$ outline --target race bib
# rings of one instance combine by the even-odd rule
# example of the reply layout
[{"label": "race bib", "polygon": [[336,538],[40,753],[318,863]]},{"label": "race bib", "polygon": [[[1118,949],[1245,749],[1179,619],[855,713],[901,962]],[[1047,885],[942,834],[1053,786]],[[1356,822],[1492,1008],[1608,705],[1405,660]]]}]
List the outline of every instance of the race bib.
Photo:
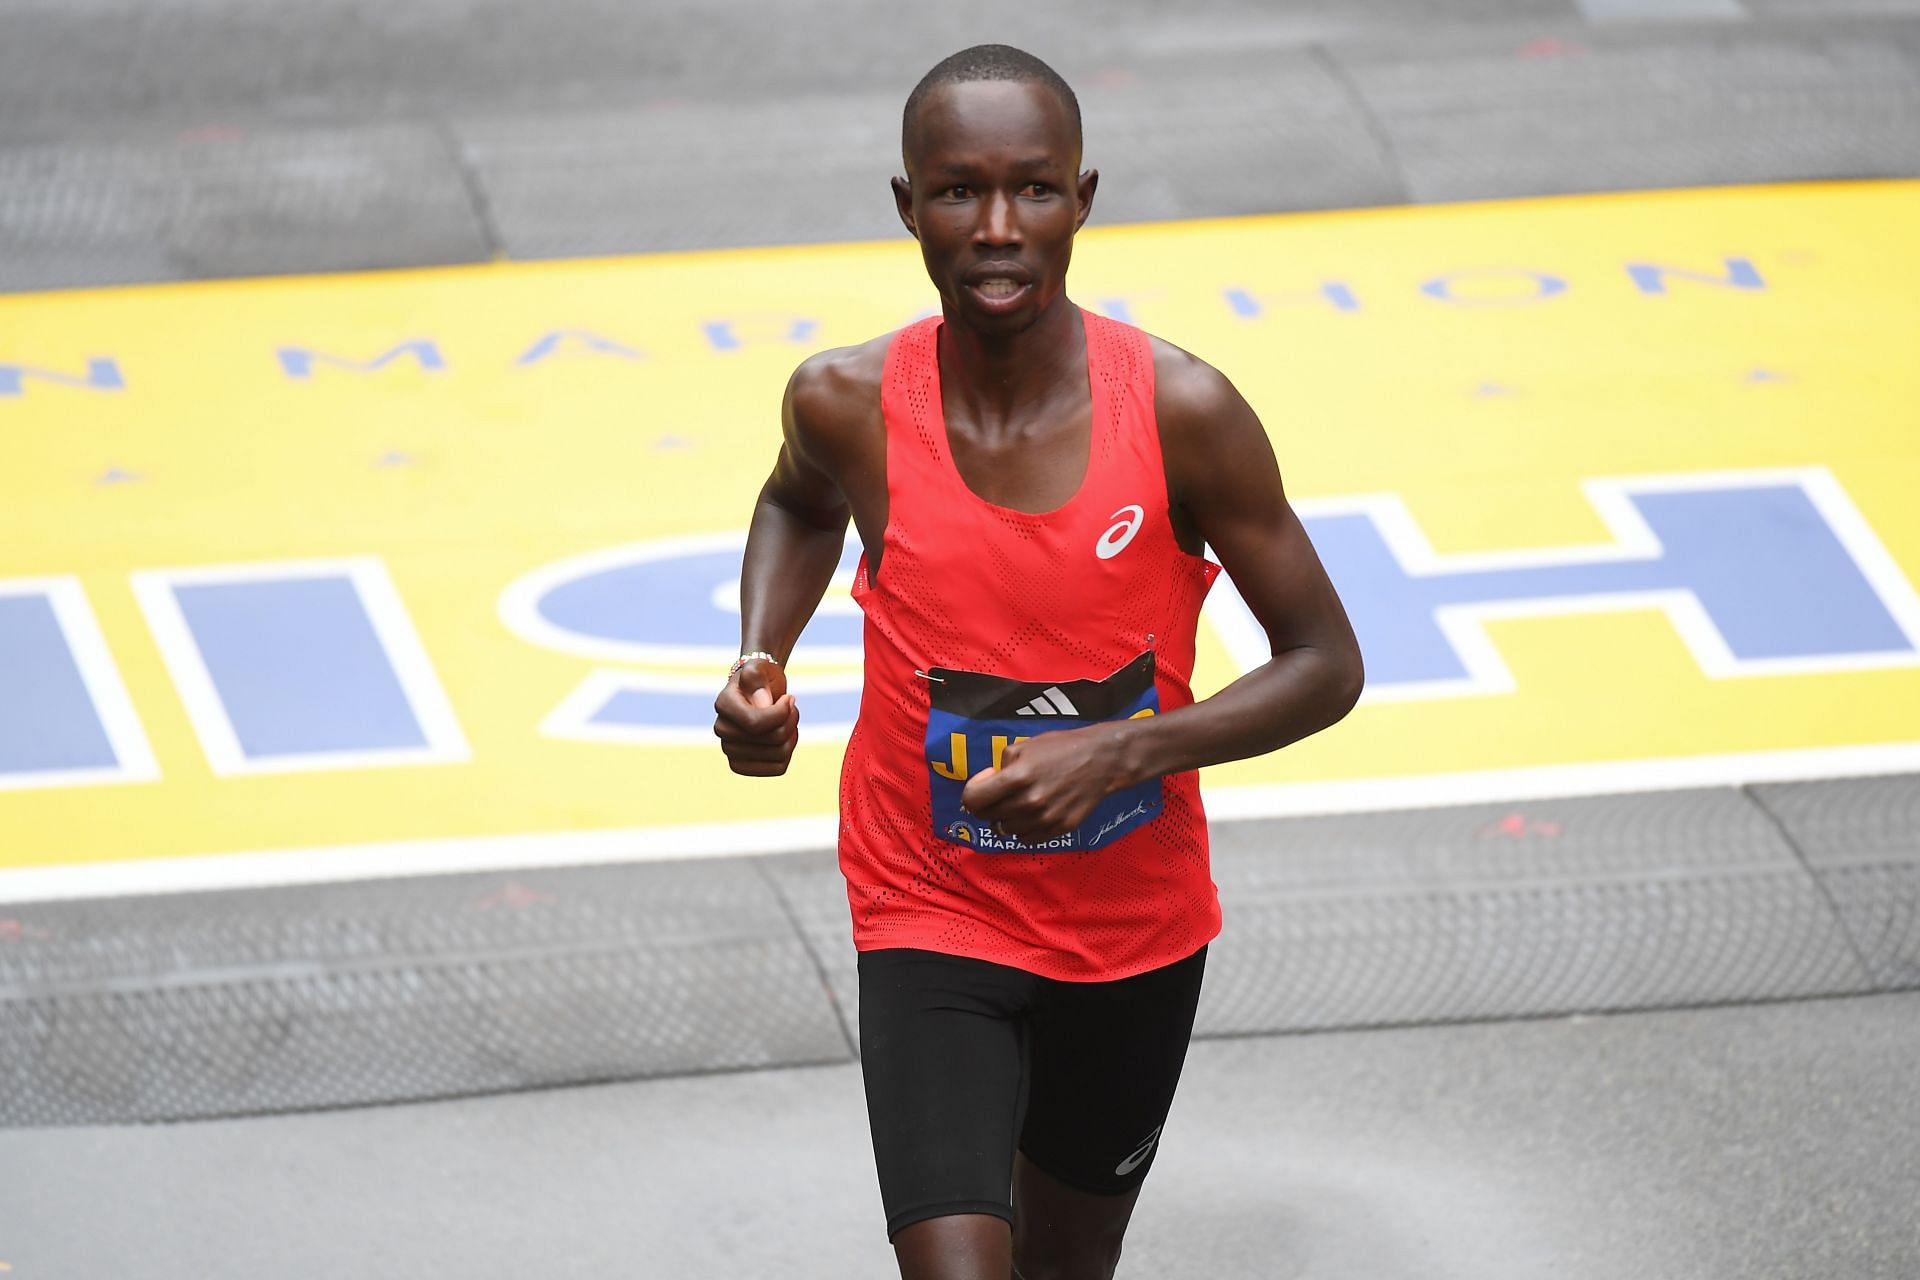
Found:
[{"label": "race bib", "polygon": [[1048,731],[1076,728],[1104,721],[1142,718],[1160,713],[1153,650],[1148,649],[1106,679],[1047,682],[1018,681],[976,672],[935,667],[926,673],[932,693],[925,740],[934,833],[946,841],[985,852],[1085,852],[1103,847],[1159,815],[1162,805],[1162,780],[1154,777],[1106,797],[1078,827],[1056,838],[1030,843],[993,832],[992,825],[961,808],[961,795],[968,778],[989,766],[998,769],[1012,744]]}]

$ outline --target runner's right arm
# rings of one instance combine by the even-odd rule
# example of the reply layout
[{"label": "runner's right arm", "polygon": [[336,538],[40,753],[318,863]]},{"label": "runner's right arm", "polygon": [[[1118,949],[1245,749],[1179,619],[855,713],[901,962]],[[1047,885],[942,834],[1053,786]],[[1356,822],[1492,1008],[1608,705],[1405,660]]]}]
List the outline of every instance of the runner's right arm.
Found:
[{"label": "runner's right arm", "polygon": [[743,665],[717,697],[715,730],[733,772],[750,776],[777,776],[785,772],[797,741],[798,707],[788,690],[784,666],[800,633],[819,604],[839,562],[850,512],[837,484],[823,466],[809,425],[822,410],[832,412],[830,378],[817,356],[800,365],[788,383],[782,406],[783,443],[773,471],[763,486],[750,525],[741,574],[741,654],[763,650],[776,656],[775,664],[756,659]]}]

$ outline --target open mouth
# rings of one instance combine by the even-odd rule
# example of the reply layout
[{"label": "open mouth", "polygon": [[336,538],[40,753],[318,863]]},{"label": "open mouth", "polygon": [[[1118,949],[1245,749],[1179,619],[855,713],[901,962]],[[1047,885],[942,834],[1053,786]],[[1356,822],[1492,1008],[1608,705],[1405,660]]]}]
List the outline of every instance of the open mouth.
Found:
[{"label": "open mouth", "polygon": [[1007,309],[1018,305],[1021,298],[1031,287],[1028,282],[1009,276],[986,276],[972,282],[968,285],[981,305],[991,310]]}]

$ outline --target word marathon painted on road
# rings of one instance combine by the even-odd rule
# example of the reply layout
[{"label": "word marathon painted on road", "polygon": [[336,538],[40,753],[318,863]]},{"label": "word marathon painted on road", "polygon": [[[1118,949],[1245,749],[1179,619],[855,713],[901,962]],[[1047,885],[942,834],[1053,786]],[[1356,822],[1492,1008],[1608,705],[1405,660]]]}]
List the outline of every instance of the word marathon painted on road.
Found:
[{"label": "word marathon painted on road", "polygon": [[[370,355],[351,355],[299,345],[278,345],[250,340],[246,349],[224,353],[224,360],[270,359],[287,381],[306,382],[318,377],[376,373],[398,363],[432,374],[457,372],[452,344],[440,337],[415,337],[397,341]],[[1425,277],[1414,286],[1418,295],[1454,307],[1507,307],[1547,301],[1569,291],[1569,279],[1551,272],[1521,268],[1455,270]],[[821,318],[795,314],[759,314],[712,317],[690,325],[680,339],[696,333],[712,353],[728,353],[759,345],[819,347]],[[1323,279],[1304,287],[1221,286],[1212,295],[1231,315],[1257,321],[1282,308],[1320,305],[1341,313],[1367,310],[1355,285],[1342,279]],[[31,384],[114,393],[139,390],[121,355],[90,355],[58,368],[0,361],[0,397],[25,395]],[[1622,263],[1619,271],[1630,290],[1646,298],[1666,295],[1674,283],[1763,293],[1768,285],[1752,259],[1729,255],[1703,269],[1649,261]],[[536,333],[504,367],[525,370],[550,361],[600,357],[635,363],[654,358],[654,352],[619,337],[581,329],[557,328]],[[1166,299],[1163,293],[1133,293],[1096,299],[1095,308],[1119,320],[1141,324],[1138,309]],[[898,317],[907,324],[927,312]]]}]

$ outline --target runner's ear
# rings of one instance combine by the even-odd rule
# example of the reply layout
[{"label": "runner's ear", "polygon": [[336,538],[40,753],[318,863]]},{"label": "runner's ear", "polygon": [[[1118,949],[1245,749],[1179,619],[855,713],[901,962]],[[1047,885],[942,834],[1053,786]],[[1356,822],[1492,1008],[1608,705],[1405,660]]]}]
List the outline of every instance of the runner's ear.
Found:
[{"label": "runner's ear", "polygon": [[912,210],[912,192],[909,178],[895,176],[891,181],[891,186],[894,196],[898,215],[909,234],[918,240],[918,233]]},{"label": "runner's ear", "polygon": [[1076,185],[1076,192],[1079,209],[1075,227],[1076,232],[1084,225],[1091,212],[1094,195],[1098,184],[1099,174],[1097,169],[1087,169],[1079,175]]}]

